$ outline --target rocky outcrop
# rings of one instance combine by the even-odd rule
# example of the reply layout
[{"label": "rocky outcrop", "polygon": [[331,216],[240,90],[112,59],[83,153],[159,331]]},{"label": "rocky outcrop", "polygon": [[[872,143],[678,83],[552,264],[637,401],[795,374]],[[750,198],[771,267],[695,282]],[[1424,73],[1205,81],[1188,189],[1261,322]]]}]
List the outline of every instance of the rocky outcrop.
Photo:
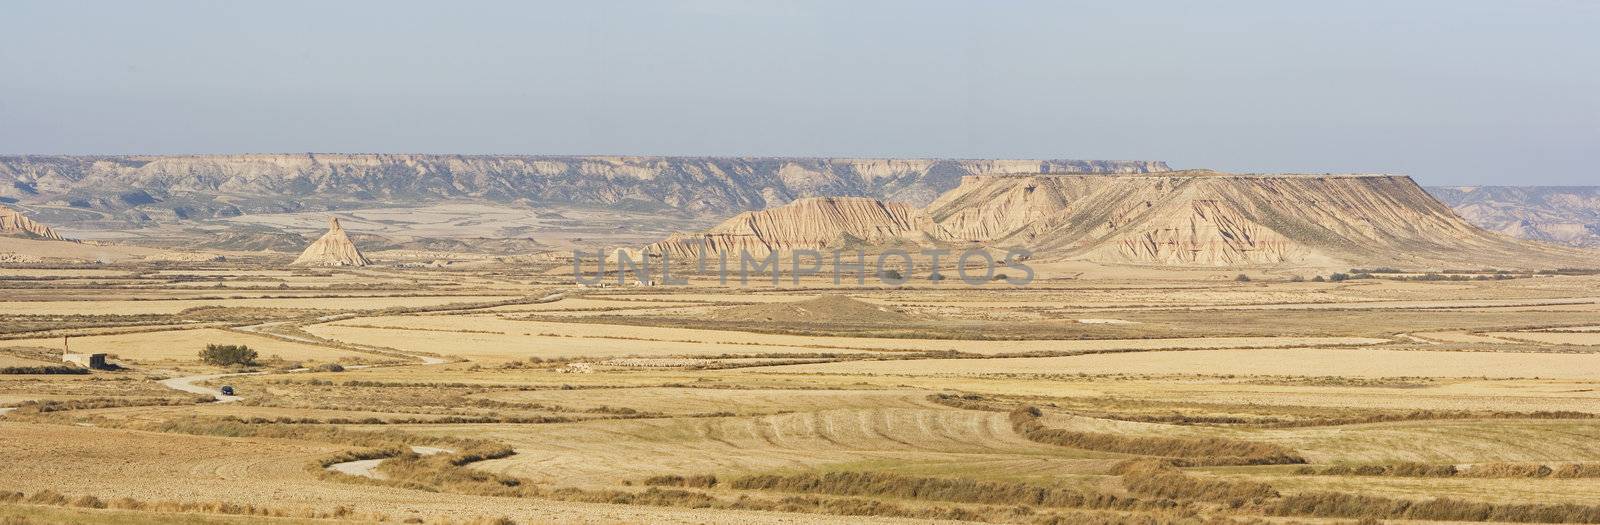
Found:
[{"label": "rocky outcrop", "polygon": [[643,252],[683,258],[692,257],[702,253],[718,253],[737,254],[743,252],[759,257],[775,251],[790,251],[799,249],[832,250],[861,245],[875,245],[902,240],[913,241],[920,239],[930,225],[916,208],[900,203],[885,203],[874,199],[855,197],[823,197],[802,199],[773,209],[742,213],[702,233],[674,235],[663,241],[646,246]]},{"label": "rocky outcrop", "polygon": [[21,237],[35,239],[61,241],[65,239],[48,226],[33,220],[12,209],[0,207],[0,235]]},{"label": "rocky outcrop", "polygon": [[792,158],[501,156],[344,154],[271,154],[198,156],[0,156],[0,196],[26,202],[51,203],[108,212],[130,223],[230,217],[238,214],[320,210],[381,202],[398,205],[468,198],[504,202],[583,204],[717,216],[778,206],[800,198],[823,196],[866,196],[921,205],[957,185],[963,176],[979,174],[1080,172],[1135,173],[1166,170],[1164,163],[1144,161],[867,159]]},{"label": "rocky outcrop", "polygon": [[331,218],[328,232],[311,244],[291,265],[296,266],[367,266],[371,263],[354,244],[340,224],[337,218]]},{"label": "rocky outcrop", "polygon": [[1429,187],[1429,192],[1453,208],[1456,213],[1476,225],[1489,230],[1519,238],[1565,244],[1579,247],[1600,248],[1600,187],[1588,186],[1549,187],[1470,186],[1466,187]]}]

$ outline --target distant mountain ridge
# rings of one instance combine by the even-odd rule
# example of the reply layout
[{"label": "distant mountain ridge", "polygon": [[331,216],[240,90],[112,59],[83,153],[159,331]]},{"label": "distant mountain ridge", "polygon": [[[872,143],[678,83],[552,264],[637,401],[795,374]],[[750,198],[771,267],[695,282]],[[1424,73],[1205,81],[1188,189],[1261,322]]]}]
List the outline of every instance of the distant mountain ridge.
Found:
[{"label": "distant mountain ridge", "polygon": [[1449,205],[1460,215],[1483,228],[1516,237],[1600,249],[1600,186],[1456,186],[1427,188],[1430,193]]},{"label": "distant mountain ridge", "polygon": [[[461,199],[532,205],[568,204],[701,217],[727,217],[741,212],[768,209],[803,198],[825,196],[863,197],[921,207],[960,185],[965,176],[1053,173],[1135,174],[1171,171],[1160,161],[871,159],[803,157],[704,157],[375,154],[246,154],[242,155],[0,156],[0,203],[26,204],[34,218],[69,229],[112,229],[253,214],[414,205]],[[1600,247],[1600,187],[1482,187],[1430,187],[1426,190],[1477,226],[1516,237],[1586,247]]]},{"label": "distant mountain ridge", "polygon": [[818,196],[865,196],[922,205],[954,186],[966,175],[1046,172],[1142,173],[1169,169],[1160,161],[869,159],[736,157],[675,157],[352,154],[255,154],[251,155],[139,156],[0,156],[0,200],[92,210],[130,223],[228,217],[242,214],[324,210],[362,205],[407,205],[451,199],[479,199],[501,202],[584,204],[718,216],[776,206],[800,198]]}]

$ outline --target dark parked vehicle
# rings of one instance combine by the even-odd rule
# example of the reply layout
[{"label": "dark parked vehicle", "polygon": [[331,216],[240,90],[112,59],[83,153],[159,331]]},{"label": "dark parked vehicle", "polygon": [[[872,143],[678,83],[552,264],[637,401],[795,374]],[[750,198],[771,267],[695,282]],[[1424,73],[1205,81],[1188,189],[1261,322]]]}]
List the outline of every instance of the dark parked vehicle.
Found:
[{"label": "dark parked vehicle", "polygon": [[225,386],[221,387],[220,391],[222,395],[231,396],[235,395],[235,390],[231,385],[229,386]]}]

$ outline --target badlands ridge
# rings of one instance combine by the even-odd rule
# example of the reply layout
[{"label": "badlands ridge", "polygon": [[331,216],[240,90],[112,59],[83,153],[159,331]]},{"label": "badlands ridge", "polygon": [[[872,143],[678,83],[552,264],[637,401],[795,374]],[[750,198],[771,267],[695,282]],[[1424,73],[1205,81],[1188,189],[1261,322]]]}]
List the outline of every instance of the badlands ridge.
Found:
[{"label": "badlands ridge", "polygon": [[1500,236],[1469,224],[1404,175],[1282,175],[1226,174],[1203,169],[1139,175],[1057,174],[970,176],[923,209],[865,198],[813,198],[762,211],[742,213],[700,234],[678,234],[644,248],[644,253],[686,256],[708,249],[716,254],[746,251],[759,256],[773,251],[855,249],[902,242],[924,247],[960,247],[1025,248],[1035,253],[1035,258],[1151,266],[1242,267],[1289,265],[1338,267],[1391,266],[1410,268],[1549,268],[1593,265],[1593,253]]}]

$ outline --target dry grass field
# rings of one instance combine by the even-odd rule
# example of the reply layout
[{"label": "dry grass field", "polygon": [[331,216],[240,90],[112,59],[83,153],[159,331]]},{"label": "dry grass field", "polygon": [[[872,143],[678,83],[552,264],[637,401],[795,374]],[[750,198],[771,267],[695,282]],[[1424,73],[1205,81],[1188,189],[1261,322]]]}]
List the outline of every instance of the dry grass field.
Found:
[{"label": "dry grass field", "polygon": [[[0,343],[0,518],[9,523],[316,523],[333,522],[534,523],[1137,523],[1427,521],[1476,522],[1600,522],[1600,342],[1595,339],[1600,278],[1556,276],[1461,282],[1392,281],[1300,282],[1264,274],[1246,283],[1200,271],[1041,279],[1028,288],[917,284],[901,288],[844,286],[810,280],[797,287],[572,287],[549,267],[486,266],[452,270],[388,268],[314,271],[223,265],[144,267],[130,264],[111,268],[4,269]],[[109,353],[116,369],[52,374],[64,334],[76,352]],[[247,345],[259,354],[254,365],[204,363],[197,356],[206,344]],[[368,476],[329,471],[328,466],[362,460]],[[421,228],[451,218],[425,215],[396,227]],[[360,212],[364,221],[400,221],[377,212]],[[237,396],[215,397],[226,384]]]}]

